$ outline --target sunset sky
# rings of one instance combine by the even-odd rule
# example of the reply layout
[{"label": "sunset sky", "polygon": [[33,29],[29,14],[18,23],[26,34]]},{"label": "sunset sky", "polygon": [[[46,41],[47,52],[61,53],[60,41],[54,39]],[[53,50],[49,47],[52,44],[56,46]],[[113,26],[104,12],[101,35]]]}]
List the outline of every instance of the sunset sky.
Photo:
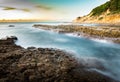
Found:
[{"label": "sunset sky", "polygon": [[86,15],[95,7],[104,3],[109,0],[0,0],[0,19],[12,19],[10,20],[15,19],[37,19],[44,20],[48,21],[46,20],[64,21],[71,21],[77,17],[80,16]]}]

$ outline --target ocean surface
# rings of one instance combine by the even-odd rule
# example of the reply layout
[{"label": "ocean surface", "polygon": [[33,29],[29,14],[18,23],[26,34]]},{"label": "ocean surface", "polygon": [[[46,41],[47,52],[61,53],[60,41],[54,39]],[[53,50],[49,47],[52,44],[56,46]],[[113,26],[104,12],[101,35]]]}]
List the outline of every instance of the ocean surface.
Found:
[{"label": "ocean surface", "polygon": [[[120,81],[120,44],[116,44],[114,43],[108,42],[104,40],[92,39],[94,40],[87,39],[83,37],[79,37],[73,36],[70,34],[59,34],[54,32],[42,30],[43,29],[39,29],[32,27],[35,24],[59,25],[66,25],[71,23],[1,23],[0,26],[0,39],[3,38],[5,38],[7,36],[16,36],[18,37],[18,41],[15,43],[18,45],[20,45],[25,48],[34,46],[35,47],[50,48],[54,48],[61,49],[73,54],[76,57],[84,64],[90,68],[86,70],[88,70],[93,71],[91,70],[97,71],[103,74],[111,77],[115,79]],[[9,27],[9,25],[15,25],[15,27]],[[86,24],[83,25],[86,26],[90,26],[92,25]],[[93,26],[95,25],[93,24],[92,24]]]}]

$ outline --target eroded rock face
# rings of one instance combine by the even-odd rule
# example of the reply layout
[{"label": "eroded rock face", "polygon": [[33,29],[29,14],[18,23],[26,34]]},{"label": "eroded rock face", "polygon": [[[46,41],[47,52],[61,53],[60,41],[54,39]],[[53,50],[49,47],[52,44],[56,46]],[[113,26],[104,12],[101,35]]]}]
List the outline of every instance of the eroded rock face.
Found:
[{"label": "eroded rock face", "polygon": [[23,48],[14,44],[14,43],[16,39],[12,38],[6,38],[8,39],[0,40],[0,82],[117,82],[105,76],[98,73],[94,71],[88,71],[84,65],[79,62],[71,55],[63,51],[57,49],[41,48],[30,47],[26,49]]}]

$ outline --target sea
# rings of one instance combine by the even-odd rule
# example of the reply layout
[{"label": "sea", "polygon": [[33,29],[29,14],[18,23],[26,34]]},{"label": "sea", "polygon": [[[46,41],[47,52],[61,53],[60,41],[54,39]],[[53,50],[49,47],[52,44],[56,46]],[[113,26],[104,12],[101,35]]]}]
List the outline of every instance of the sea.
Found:
[{"label": "sea", "polygon": [[[71,34],[61,34],[46,30],[35,28],[32,26],[35,24],[52,25],[68,25],[72,23],[49,22],[36,22],[32,23],[0,23],[0,39],[11,36],[16,36],[18,39],[19,40],[15,43],[25,48],[29,47],[33,47],[50,48],[60,49],[72,54],[73,54],[73,56],[77,58],[80,62],[84,64],[89,68],[85,69],[91,71],[96,71],[104,75],[108,76],[112,78],[120,81],[120,44],[110,42],[105,40],[93,39],[89,39],[84,37],[80,37],[74,36]],[[97,24],[78,24],[76,25],[91,26],[97,26]],[[9,27],[9,25],[14,25],[14,27]]]}]

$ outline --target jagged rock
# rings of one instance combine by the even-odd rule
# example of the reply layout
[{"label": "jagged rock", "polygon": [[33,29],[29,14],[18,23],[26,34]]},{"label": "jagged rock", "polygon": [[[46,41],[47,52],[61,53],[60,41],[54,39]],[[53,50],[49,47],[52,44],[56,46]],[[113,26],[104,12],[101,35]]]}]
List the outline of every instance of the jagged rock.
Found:
[{"label": "jagged rock", "polygon": [[[57,49],[41,48],[30,47],[26,49],[23,48],[14,44],[14,38],[6,38],[8,39],[0,40],[0,82],[118,82],[106,76],[96,72],[97,71],[90,71],[86,70],[86,66],[82,65],[79,61],[76,60],[76,58],[72,57],[72,55],[64,51],[58,50]],[[8,44],[9,40],[11,43]]]}]

